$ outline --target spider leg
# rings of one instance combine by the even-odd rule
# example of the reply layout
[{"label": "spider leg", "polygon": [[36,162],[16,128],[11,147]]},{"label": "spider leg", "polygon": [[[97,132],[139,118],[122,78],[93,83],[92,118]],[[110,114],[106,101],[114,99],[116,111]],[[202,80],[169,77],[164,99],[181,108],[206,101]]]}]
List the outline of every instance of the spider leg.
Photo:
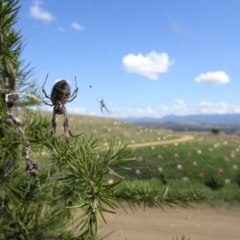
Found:
[{"label": "spider leg", "polygon": [[77,96],[78,90],[78,88],[76,88],[68,101],[69,102],[73,101]]},{"label": "spider leg", "polygon": [[103,100],[103,98],[101,101],[97,101],[100,103],[101,111],[103,114],[103,110],[104,108],[107,112],[111,113],[110,112],[106,106],[106,105]]},{"label": "spider leg", "polygon": [[53,110],[52,121],[52,127],[50,135],[53,139],[52,143],[53,142],[54,145],[55,139],[56,128],[57,124],[56,119],[56,115],[54,111]]},{"label": "spider leg", "polygon": [[68,123],[68,119],[66,109],[63,105],[64,109],[64,113],[63,111],[64,117],[64,122],[63,124],[65,137],[67,144],[69,147],[70,149],[69,140],[69,135],[72,137],[77,137],[83,134],[83,132],[79,133],[81,134],[73,135],[70,129],[69,128]]},{"label": "spider leg", "polygon": [[[52,98],[48,96],[44,88],[44,86],[48,77],[48,73],[46,77],[46,78],[42,87],[42,91],[44,94],[46,98],[50,99]],[[54,105],[52,104],[47,103],[42,97],[42,101],[47,105],[52,106]]]},{"label": "spider leg", "polygon": [[105,104],[104,107],[106,110],[106,111],[110,113],[107,107],[106,106]]},{"label": "spider leg", "polygon": [[53,104],[51,104],[47,103],[43,98],[42,100],[46,105],[53,106]]},{"label": "spider leg", "polygon": [[[48,77],[48,73],[45,79],[44,83],[42,87],[42,92],[44,93],[45,97],[51,99],[47,94],[44,88],[44,86]],[[47,104],[48,103],[44,102],[45,103]],[[43,101],[44,101],[44,100],[43,99]],[[50,104],[48,104],[48,105],[49,105]]]},{"label": "spider leg", "polygon": [[70,97],[71,98],[67,101],[69,102],[73,101],[77,96],[78,90],[76,78],[76,77],[75,75],[75,80],[76,88]]},{"label": "spider leg", "polygon": [[48,73],[46,77],[43,85],[42,88],[44,88],[44,86],[48,77]]},{"label": "spider leg", "polygon": [[42,88],[42,92],[43,92],[46,98],[51,99],[47,94],[44,88]]}]

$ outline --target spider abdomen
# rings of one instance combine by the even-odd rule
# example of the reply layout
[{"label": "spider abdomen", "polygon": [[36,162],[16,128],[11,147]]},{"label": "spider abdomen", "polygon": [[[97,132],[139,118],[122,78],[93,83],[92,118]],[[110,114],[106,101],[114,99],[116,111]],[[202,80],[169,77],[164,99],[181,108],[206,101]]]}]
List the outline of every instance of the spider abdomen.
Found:
[{"label": "spider abdomen", "polygon": [[61,102],[62,104],[66,104],[68,101],[70,97],[71,93],[71,89],[69,83],[65,80],[60,80],[53,86],[51,94],[51,100],[54,106],[57,102]]},{"label": "spider abdomen", "polygon": [[65,80],[61,80],[54,85],[51,92],[51,96],[49,96],[46,92],[44,88],[44,86],[47,80],[48,74],[47,74],[46,78],[42,87],[42,90],[46,98],[51,99],[52,104],[47,103],[43,98],[42,100],[45,104],[49,106],[53,106],[52,125],[51,135],[53,138],[53,145],[56,131],[57,124],[56,115],[59,114],[63,114],[64,119],[63,122],[63,127],[66,141],[68,146],[70,147],[68,138],[70,137],[68,136],[75,137],[79,136],[83,133],[81,133],[77,135],[73,135],[68,126],[67,109],[66,111],[65,105],[66,103],[71,102],[77,97],[78,89],[77,85],[76,76],[75,79],[76,87],[71,96],[71,89],[69,83]]}]

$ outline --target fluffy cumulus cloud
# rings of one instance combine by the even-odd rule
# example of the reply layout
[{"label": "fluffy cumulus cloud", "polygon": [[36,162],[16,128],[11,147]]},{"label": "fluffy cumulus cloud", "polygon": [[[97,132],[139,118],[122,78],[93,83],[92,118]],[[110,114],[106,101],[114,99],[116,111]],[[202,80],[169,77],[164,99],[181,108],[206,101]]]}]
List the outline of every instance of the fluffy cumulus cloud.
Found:
[{"label": "fluffy cumulus cloud", "polygon": [[92,114],[87,112],[85,108],[77,107],[70,107],[66,110],[68,110],[68,113],[73,114],[83,114],[83,115],[88,113],[89,115],[93,115]]},{"label": "fluffy cumulus cloud", "polygon": [[30,12],[29,10],[30,16],[31,16],[36,19],[41,20],[47,22],[51,22],[55,19],[54,15],[49,12],[48,12],[41,7],[41,6],[43,3],[43,2],[39,0],[35,0],[33,3],[33,4],[30,8]]},{"label": "fluffy cumulus cloud", "polygon": [[154,51],[153,51],[145,55],[139,54],[135,55],[133,54],[129,54],[123,57],[122,62],[125,71],[129,72],[130,73],[134,73],[145,76],[146,77],[152,80],[156,80],[159,78],[159,74],[161,74],[167,72],[170,66],[171,65],[172,65],[174,61],[169,59],[169,57],[167,53],[158,53]]},{"label": "fluffy cumulus cloud", "polygon": [[[68,114],[75,114],[90,115],[95,115],[95,114],[91,112],[86,110],[85,108],[77,107],[67,107],[67,110]],[[43,111],[53,112],[51,111],[53,111],[53,107],[45,105],[43,106],[42,106],[39,108]],[[34,110],[38,109],[36,107],[32,107],[33,111]]]},{"label": "fluffy cumulus cloud", "polygon": [[[141,108],[114,108],[110,109],[112,113],[105,116],[111,118],[122,118],[133,117],[137,118],[146,117],[151,117],[160,118],[167,115],[176,115],[180,116],[198,114],[240,114],[240,105],[234,104],[230,104],[223,102],[214,102],[202,101],[194,103],[188,103],[183,100],[175,99],[173,104],[165,105],[161,105],[156,108],[149,107]],[[67,110],[69,114],[77,114],[97,116],[103,116],[99,110],[94,112],[81,107],[73,106],[74,107],[67,106]],[[44,105],[40,108],[44,111],[52,111],[52,107]]]},{"label": "fluffy cumulus cloud", "polygon": [[199,112],[203,114],[209,114],[213,113],[220,114],[232,113],[232,110],[236,110],[233,112],[238,113],[239,113],[240,109],[240,107],[238,106],[231,105],[230,107],[227,103],[223,102],[214,103],[205,101],[201,101],[199,104]]},{"label": "fluffy cumulus cloud", "polygon": [[161,105],[157,108],[148,107],[144,108],[140,108],[132,109],[134,108],[125,109],[121,108],[117,109],[111,109],[111,113],[108,117],[118,118],[137,117],[135,118],[146,117],[151,117],[160,118],[167,115],[176,115],[180,116],[198,114],[231,114],[235,113],[236,114],[240,113],[240,105],[234,104],[229,104],[225,102],[214,102],[202,101],[194,103],[188,103],[181,99],[175,99],[173,104]]},{"label": "fluffy cumulus cloud", "polygon": [[225,114],[240,113],[240,105],[233,104],[229,104],[225,102],[214,102],[202,101],[195,103],[187,103],[184,101],[179,101],[174,100],[175,104],[171,105],[163,105],[159,106],[159,108],[161,116],[168,115],[168,114],[181,115],[202,114]]},{"label": "fluffy cumulus cloud", "polygon": [[84,27],[80,25],[80,24],[76,22],[72,22],[71,26],[73,27],[71,28],[81,31],[85,30],[84,29]]},{"label": "fluffy cumulus cloud", "polygon": [[107,116],[109,117],[118,118],[135,117],[143,117],[148,116],[153,117],[157,117],[157,112],[155,111],[150,107],[145,107],[147,108],[142,108],[130,109],[132,108],[127,109],[123,109],[119,108],[115,109],[111,109],[111,115]]},{"label": "fluffy cumulus cloud", "polygon": [[201,74],[195,78],[195,81],[198,83],[204,83],[204,82],[216,84],[221,84],[228,83],[230,80],[229,76],[224,72],[222,71],[217,71],[215,72],[209,72]]}]

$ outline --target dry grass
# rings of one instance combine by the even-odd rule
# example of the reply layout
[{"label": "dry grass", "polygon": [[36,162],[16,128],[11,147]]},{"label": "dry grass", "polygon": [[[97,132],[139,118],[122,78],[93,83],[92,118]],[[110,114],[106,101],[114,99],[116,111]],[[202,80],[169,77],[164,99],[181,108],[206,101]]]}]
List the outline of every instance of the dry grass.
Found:
[{"label": "dry grass", "polygon": [[[78,133],[83,132],[82,138],[88,138],[92,135],[99,140],[99,144],[107,145],[113,139],[121,141],[128,144],[135,144],[140,143],[161,141],[179,138],[180,134],[175,133],[170,130],[155,130],[139,126],[133,125],[128,124],[120,120],[102,117],[97,117],[80,115],[76,115],[68,114],[69,127],[74,134]],[[57,115],[57,134],[63,134],[63,115]],[[51,122],[52,112],[46,112],[42,111],[41,114],[48,117]],[[20,113],[20,118],[23,119],[23,113]],[[28,116],[30,118],[30,112]]]}]

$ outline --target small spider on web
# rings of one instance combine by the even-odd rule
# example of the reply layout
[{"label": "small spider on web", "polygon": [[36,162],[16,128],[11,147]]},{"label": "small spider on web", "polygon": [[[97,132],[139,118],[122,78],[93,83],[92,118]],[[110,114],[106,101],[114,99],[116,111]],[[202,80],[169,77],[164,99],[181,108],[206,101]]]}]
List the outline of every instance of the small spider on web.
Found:
[{"label": "small spider on web", "polygon": [[107,112],[111,113],[110,112],[106,106],[106,105],[104,101],[102,97],[101,101],[97,101],[100,103],[101,111],[103,114],[103,110],[104,108]]},{"label": "small spider on web", "polygon": [[[71,89],[69,83],[65,80],[61,80],[56,83],[53,87],[51,92],[51,96],[48,96],[44,88],[44,86],[48,77],[48,73],[45,80],[45,81],[42,87],[42,90],[46,98],[50,99],[52,103],[52,104],[47,103],[43,98],[43,101],[45,104],[50,106],[54,106],[53,110],[52,123],[51,137],[53,137],[53,142],[55,137],[56,131],[57,122],[56,119],[56,114],[63,114],[64,120],[63,124],[65,137],[68,146],[70,147],[69,142],[69,135],[72,137],[77,137],[83,134],[83,131],[79,134],[75,135],[73,135],[68,125],[67,111],[65,107],[65,104],[70,102],[74,100],[77,96],[78,88],[77,86],[73,93],[71,95]],[[75,76],[75,81],[76,85],[77,85],[76,81],[76,77]]]}]

